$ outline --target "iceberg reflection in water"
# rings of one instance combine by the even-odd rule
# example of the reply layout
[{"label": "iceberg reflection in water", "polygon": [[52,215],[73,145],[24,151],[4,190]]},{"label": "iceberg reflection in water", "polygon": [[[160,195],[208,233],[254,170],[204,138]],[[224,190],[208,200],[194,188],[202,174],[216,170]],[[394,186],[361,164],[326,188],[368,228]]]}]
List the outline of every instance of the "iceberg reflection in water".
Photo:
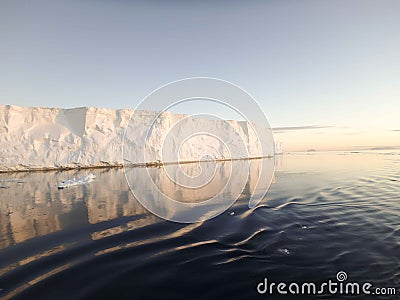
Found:
[{"label": "iceberg reflection in water", "polygon": [[158,169],[154,168],[125,168],[126,177],[132,191],[139,202],[151,212],[165,219],[183,223],[192,223],[212,218],[224,212],[240,197],[250,197],[249,207],[253,207],[260,202],[265,195],[272,181],[275,163],[275,158],[259,159],[203,162],[164,165]]},{"label": "iceberg reflection in water", "polygon": [[[122,233],[140,229],[164,221],[146,210],[135,198],[130,190],[122,169],[96,169],[90,170],[50,172],[13,173],[14,180],[8,180],[9,188],[1,191],[0,207],[1,211],[0,218],[0,282],[8,288],[0,291],[0,295],[6,293],[11,296],[46,278],[96,256],[139,245],[140,241],[125,241],[120,238]],[[163,168],[131,168],[126,170],[126,176],[134,176],[135,189],[150,200],[151,205],[159,207],[171,215],[185,215],[186,210],[179,210],[177,206],[168,206],[162,201],[158,201],[160,192],[190,206],[199,203],[204,206],[203,212],[213,212],[215,204],[207,205],[207,199],[218,196],[221,202],[228,200],[230,205],[238,198],[248,197],[256,193],[261,197],[265,194],[272,178],[266,178],[258,182],[262,168],[274,168],[274,159],[262,159],[168,165]],[[95,174],[96,180],[86,185],[71,186],[70,188],[59,190],[57,183],[66,178],[86,178],[91,172]],[[187,188],[187,183],[179,178],[183,173],[196,178],[202,187],[194,188]],[[97,241],[117,235],[118,240],[110,244]],[[212,174],[212,180],[205,185],[201,181],[203,176]],[[48,264],[48,259],[54,257],[64,257],[55,263]],[[235,176],[227,177],[227,174],[236,174],[245,172],[249,176]],[[0,174],[0,178],[10,178],[9,174]],[[20,280],[7,282],[16,275]],[[152,181],[147,180],[144,171],[151,176]],[[41,272],[27,272],[34,267]],[[170,238],[167,231],[162,239]],[[155,183],[159,189],[152,188]]]}]

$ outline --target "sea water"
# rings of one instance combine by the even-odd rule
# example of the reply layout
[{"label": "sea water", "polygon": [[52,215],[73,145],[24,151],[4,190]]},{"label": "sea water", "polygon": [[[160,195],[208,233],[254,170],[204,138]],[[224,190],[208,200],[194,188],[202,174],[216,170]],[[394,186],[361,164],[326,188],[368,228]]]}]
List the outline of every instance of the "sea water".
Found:
[{"label": "sea water", "polygon": [[[17,173],[0,174],[0,270],[0,298],[31,299],[186,299],[194,298],[215,299],[264,299],[257,289],[258,284],[267,278],[269,282],[312,282],[319,283],[335,279],[339,272],[346,272],[347,281],[369,282],[378,287],[400,287],[400,152],[355,152],[293,153],[278,156],[275,162],[275,175],[269,191],[259,205],[249,209],[248,200],[252,192],[250,183],[237,201],[228,210],[211,220],[189,224],[182,224],[164,220],[147,211],[134,197],[128,186],[123,169],[102,169],[77,171]],[[60,181],[85,176],[91,171],[95,176],[94,181],[60,190],[56,187]],[[187,202],[207,198],[208,194],[187,196],[172,185],[163,185],[168,193],[173,192]],[[153,174],[163,182],[162,169],[152,169]],[[318,297],[338,299],[346,296],[332,296],[326,291]],[[147,183],[137,181],[145,190]],[[224,167],[234,162],[223,162]],[[360,294],[360,299],[368,298]]]}]

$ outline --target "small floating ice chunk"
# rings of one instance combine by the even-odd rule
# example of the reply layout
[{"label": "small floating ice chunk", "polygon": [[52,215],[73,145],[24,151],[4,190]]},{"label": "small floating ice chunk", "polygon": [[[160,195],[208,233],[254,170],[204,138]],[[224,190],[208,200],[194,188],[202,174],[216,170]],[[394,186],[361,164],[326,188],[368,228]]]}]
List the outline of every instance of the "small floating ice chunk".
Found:
[{"label": "small floating ice chunk", "polygon": [[308,229],[308,226],[304,225],[303,226],[302,224],[301,229]]},{"label": "small floating ice chunk", "polygon": [[75,179],[61,181],[58,186],[58,189],[62,189],[67,188],[73,186],[86,184],[92,182],[96,177],[94,174],[90,173],[86,175],[79,178],[73,178]]},{"label": "small floating ice chunk", "polygon": [[230,213],[231,217],[232,216],[236,213],[233,211],[231,212]]},{"label": "small floating ice chunk", "polygon": [[289,249],[285,248],[280,248],[276,251],[281,254],[288,255],[291,253]]}]

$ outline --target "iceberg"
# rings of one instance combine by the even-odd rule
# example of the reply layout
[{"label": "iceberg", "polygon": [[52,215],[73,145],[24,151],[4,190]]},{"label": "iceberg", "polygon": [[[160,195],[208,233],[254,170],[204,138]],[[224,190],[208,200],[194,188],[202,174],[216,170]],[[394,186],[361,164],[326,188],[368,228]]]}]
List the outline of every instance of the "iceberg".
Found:
[{"label": "iceberg", "polygon": [[[0,172],[70,169],[101,167],[123,167],[125,160],[132,158],[134,164],[150,164],[155,162],[198,161],[211,157],[216,160],[235,158],[247,158],[274,155],[273,139],[261,148],[251,124],[244,121],[213,120],[197,118],[190,118],[186,115],[163,112],[154,125],[146,142],[142,138],[148,130],[158,112],[150,111],[137,111],[126,109],[109,109],[90,107],[83,107],[67,109],[56,108],[23,107],[12,105],[0,105]],[[198,136],[194,135],[180,148],[181,141],[184,134],[191,134],[200,128],[203,132],[211,132],[213,136]],[[160,145],[169,133],[165,145],[170,153],[178,153],[180,156],[165,160]],[[137,151],[146,143],[146,157],[138,155]],[[123,159],[123,150],[124,138],[130,144]],[[179,122],[184,123],[185,128],[175,126]]]}]

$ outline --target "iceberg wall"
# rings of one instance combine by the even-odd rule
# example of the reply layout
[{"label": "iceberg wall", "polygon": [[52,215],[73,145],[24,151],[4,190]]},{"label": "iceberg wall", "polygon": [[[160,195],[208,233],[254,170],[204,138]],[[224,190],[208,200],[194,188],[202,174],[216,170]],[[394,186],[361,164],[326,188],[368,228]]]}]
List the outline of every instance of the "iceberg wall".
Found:
[{"label": "iceberg wall", "polygon": [[[84,107],[68,109],[52,108],[33,108],[10,105],[0,105],[0,172],[110,166],[119,166],[123,164],[122,150],[125,131],[127,127],[126,144],[124,157],[135,157],[133,163],[145,163],[159,160],[164,161],[166,156],[163,152],[163,147],[168,149],[167,157],[169,162],[198,160],[205,159],[204,154],[215,159],[224,159],[249,157],[272,156],[274,147],[272,136],[261,146],[253,126],[246,122],[193,118],[186,115],[165,112],[160,115],[156,112],[148,111],[136,111],[124,109],[115,110],[90,107]],[[211,132],[211,135],[192,135],[182,143],[182,137],[186,137],[199,128],[205,132]],[[137,152],[144,148],[145,156]],[[176,126],[180,122],[185,126]],[[263,131],[272,131],[269,127]]]}]

